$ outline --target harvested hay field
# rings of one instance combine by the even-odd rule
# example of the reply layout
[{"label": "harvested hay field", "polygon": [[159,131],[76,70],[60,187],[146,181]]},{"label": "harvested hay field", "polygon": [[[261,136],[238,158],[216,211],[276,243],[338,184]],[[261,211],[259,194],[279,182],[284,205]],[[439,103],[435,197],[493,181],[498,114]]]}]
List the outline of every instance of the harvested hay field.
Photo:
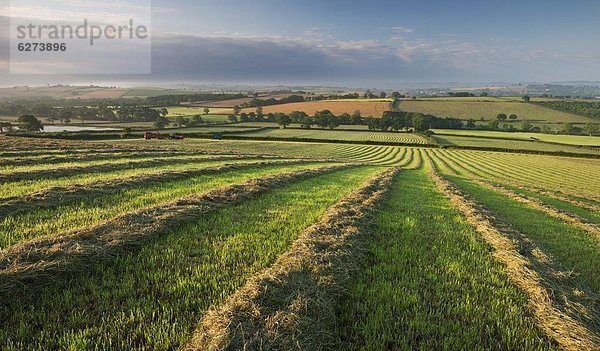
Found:
[{"label": "harvested hay field", "polygon": [[[356,111],[360,111],[363,117],[373,116],[374,117],[382,117],[384,112],[392,110],[391,102],[387,101],[354,101],[350,100],[348,101],[326,100],[324,101],[314,101],[268,106],[263,107],[263,113],[275,113],[279,112],[288,114],[294,111],[302,111],[310,115],[314,115],[317,111],[329,110],[336,115],[340,115],[346,113],[352,114]],[[256,111],[255,108],[251,108],[245,109],[242,111],[248,113]]]},{"label": "harvested hay field", "polygon": [[[598,161],[591,159],[422,147],[245,140],[126,140],[95,142],[0,137],[0,294],[0,350],[94,349],[143,350],[283,349],[382,350],[442,349],[593,350],[598,341],[600,281],[596,272],[600,262]],[[336,130],[348,137],[421,138],[410,134]]]}]

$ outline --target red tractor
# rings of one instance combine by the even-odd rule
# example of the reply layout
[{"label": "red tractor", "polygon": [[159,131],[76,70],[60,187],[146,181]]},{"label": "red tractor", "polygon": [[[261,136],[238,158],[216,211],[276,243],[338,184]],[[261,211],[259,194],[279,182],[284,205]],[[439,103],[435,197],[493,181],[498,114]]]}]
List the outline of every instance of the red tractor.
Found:
[{"label": "red tractor", "polygon": [[145,132],[144,135],[144,139],[148,140],[155,139],[160,139],[160,135],[159,133],[149,132]]}]

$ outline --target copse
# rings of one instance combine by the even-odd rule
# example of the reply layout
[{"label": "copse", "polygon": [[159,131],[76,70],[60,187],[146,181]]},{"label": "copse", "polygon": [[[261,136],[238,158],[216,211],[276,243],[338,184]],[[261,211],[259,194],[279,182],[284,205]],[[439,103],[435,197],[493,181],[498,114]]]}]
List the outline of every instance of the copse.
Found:
[{"label": "copse", "polygon": [[32,132],[38,132],[44,129],[44,127],[42,124],[35,116],[31,115],[23,115],[18,118],[19,128],[21,130]]}]

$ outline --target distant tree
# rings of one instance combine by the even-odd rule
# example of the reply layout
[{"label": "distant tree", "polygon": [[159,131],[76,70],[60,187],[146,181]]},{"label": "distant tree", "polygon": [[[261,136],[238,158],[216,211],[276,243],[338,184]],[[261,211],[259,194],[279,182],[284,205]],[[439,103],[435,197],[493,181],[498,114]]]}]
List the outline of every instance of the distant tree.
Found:
[{"label": "distant tree", "polygon": [[233,123],[238,122],[238,117],[234,114],[228,116],[228,121],[233,122]]},{"label": "distant tree", "polygon": [[511,114],[509,117],[510,120],[513,121],[519,118],[518,117],[516,114]]},{"label": "distant tree", "polygon": [[239,115],[242,109],[239,105],[235,105],[233,109],[235,115]]},{"label": "distant tree", "polygon": [[63,118],[62,121],[62,123],[66,125],[71,124],[71,119],[69,118]]},{"label": "distant tree", "polygon": [[529,95],[524,95],[522,99],[523,99],[523,101],[527,103],[530,102],[531,98]]},{"label": "distant tree", "polygon": [[570,123],[563,123],[562,128],[563,131],[567,134],[573,134],[574,132],[575,127]]},{"label": "distant tree", "polygon": [[180,127],[184,127],[190,125],[191,121],[189,119],[182,116],[177,116],[176,119],[175,123]]},{"label": "distant tree", "polygon": [[204,114],[207,115],[210,113],[210,108],[206,107],[203,109]]},{"label": "distant tree", "polygon": [[283,113],[276,113],[275,116],[275,121],[279,126],[283,128],[287,128],[288,125],[291,124],[292,120],[289,116]]},{"label": "distant tree", "polygon": [[200,115],[194,115],[192,118],[192,125],[196,126],[205,123]]},{"label": "distant tree", "polygon": [[161,130],[166,128],[170,123],[170,120],[165,117],[159,117],[154,123],[154,127]]},{"label": "distant tree", "polygon": [[164,117],[168,116],[169,112],[166,108],[161,108],[159,111],[160,115],[163,117]]},{"label": "distant tree", "polygon": [[257,108],[256,106],[256,115],[260,116],[262,119],[263,113],[263,108],[262,106],[258,106]]},{"label": "distant tree", "polygon": [[391,97],[395,99],[399,99],[401,98],[401,94],[398,92],[392,92],[391,96],[393,96]]},{"label": "distant tree", "polygon": [[590,136],[592,136],[599,133],[600,131],[600,125],[594,123],[588,122],[585,126],[583,130],[584,130],[584,132]]},{"label": "distant tree", "polygon": [[314,119],[308,116],[304,116],[300,121],[300,124],[302,128],[310,129],[314,123]]},{"label": "distant tree", "polygon": [[497,130],[499,127],[499,121],[497,120],[493,120],[488,123],[488,128],[492,130]]},{"label": "distant tree", "polygon": [[480,97],[485,97],[489,96],[488,92],[482,92],[480,95]]},{"label": "distant tree", "polygon": [[521,130],[525,132],[527,132],[531,131],[532,127],[533,127],[531,123],[527,120],[525,120],[521,122]]},{"label": "distant tree", "polygon": [[23,115],[18,118],[19,128],[19,129],[32,132],[38,132],[44,129],[44,127],[42,124],[35,116],[31,115]]},{"label": "distant tree", "polygon": [[380,94],[380,98],[385,98],[387,97],[387,93],[384,91],[383,90]]},{"label": "distant tree", "polygon": [[4,133],[5,128],[7,130],[13,129],[12,128],[12,124],[8,122],[0,122],[0,133]]},{"label": "distant tree", "polygon": [[474,119],[470,119],[467,121],[466,128],[469,129],[474,129],[476,126],[475,121]]},{"label": "distant tree", "polygon": [[498,121],[504,121],[508,118],[506,114],[502,113],[501,113],[499,114],[498,114],[496,118],[497,118]]}]

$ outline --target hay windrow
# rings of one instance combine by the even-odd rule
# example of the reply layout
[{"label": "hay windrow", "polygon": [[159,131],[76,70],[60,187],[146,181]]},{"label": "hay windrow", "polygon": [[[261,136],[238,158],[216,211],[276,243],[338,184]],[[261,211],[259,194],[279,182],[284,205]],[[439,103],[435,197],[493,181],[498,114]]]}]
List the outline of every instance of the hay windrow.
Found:
[{"label": "hay windrow", "polygon": [[274,187],[314,176],[347,168],[353,165],[336,165],[269,176],[218,189],[201,194],[176,200],[170,204],[158,206],[122,215],[100,225],[60,236],[34,239],[11,247],[0,252],[0,300],[7,299],[14,293],[14,289],[28,293],[33,292],[56,280],[64,279],[69,274],[76,274],[77,270],[83,269],[91,262],[108,259],[125,251],[129,251],[185,222],[196,220],[207,213],[229,205],[239,203],[265,192]]},{"label": "hay windrow", "polygon": [[[573,205],[587,209],[591,211],[600,212],[600,206],[585,202],[574,199],[565,194],[558,191],[551,191],[542,188],[530,186],[520,186],[518,187],[524,190],[533,192],[559,200],[565,202],[569,203]],[[586,199],[590,201],[595,201],[590,199]],[[580,197],[582,195],[576,195]]]},{"label": "hay windrow", "polygon": [[600,238],[600,228],[599,226],[584,219],[574,214],[558,209],[546,204],[541,201],[516,192],[510,190],[500,185],[494,185],[489,182],[480,180],[475,180],[476,183],[491,190],[504,195],[519,202],[533,207],[545,213],[550,216],[561,220],[567,223],[584,230]]},{"label": "hay windrow", "polygon": [[369,220],[390,190],[392,182],[400,168],[391,168],[366,182],[361,188],[331,207],[318,223],[304,231],[288,252],[279,257],[273,266],[254,276],[220,306],[209,311],[185,349],[190,350],[306,350],[331,349],[335,347],[336,329],[336,301],[347,286],[351,278],[359,269]]},{"label": "hay windrow", "polygon": [[[141,161],[124,159],[116,163],[102,163],[93,165],[79,166],[70,166],[66,167],[42,169],[33,171],[17,171],[0,175],[0,182],[7,182],[27,180],[33,180],[41,178],[50,178],[68,176],[80,173],[98,173],[122,170],[134,168],[148,168],[158,166],[177,164],[188,164],[200,162],[204,160],[212,161],[227,160],[233,159],[233,156],[220,156],[218,157],[206,157],[172,158],[166,157]],[[236,157],[236,159],[254,158],[257,156],[249,156],[247,157]]]},{"label": "hay windrow", "polygon": [[[191,169],[193,170],[173,171],[168,170],[154,174],[143,174],[107,181],[102,181],[90,184],[48,188],[30,195],[4,199],[0,205],[0,220],[9,216],[15,216],[35,210],[53,208],[85,199],[109,194],[128,189],[139,188],[141,183],[145,187],[158,183],[183,179],[190,177],[251,168],[264,167],[272,165],[289,165],[302,163],[302,161],[273,160],[267,161],[260,157],[244,159],[236,159],[236,161],[249,161],[241,163],[229,163],[221,166]],[[201,160],[206,162],[234,160],[230,158],[223,158],[215,157]]]},{"label": "hay windrow", "polygon": [[505,266],[507,275],[529,298],[529,303],[537,324],[565,350],[597,350],[600,343],[599,329],[600,321],[600,298],[573,278],[572,274],[561,269],[560,265],[545,254],[541,248],[522,234],[497,218],[485,208],[437,173],[433,164],[430,175],[438,188],[466,218],[468,222],[481,234],[484,239],[494,250],[493,256]]}]

